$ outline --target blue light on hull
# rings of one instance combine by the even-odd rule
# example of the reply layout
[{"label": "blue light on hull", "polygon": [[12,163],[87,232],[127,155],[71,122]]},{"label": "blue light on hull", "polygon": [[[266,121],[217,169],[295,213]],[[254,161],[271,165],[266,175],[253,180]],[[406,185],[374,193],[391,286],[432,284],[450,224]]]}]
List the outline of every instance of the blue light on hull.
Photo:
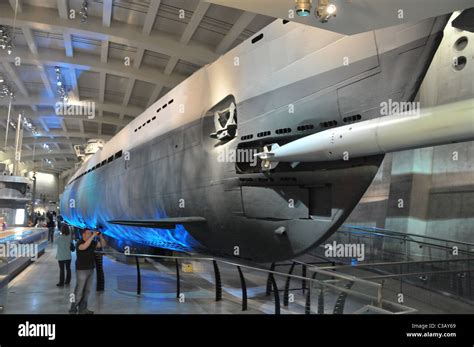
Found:
[{"label": "blue light on hull", "polygon": [[[80,205],[72,208],[67,204],[72,199],[77,203],[80,203],[75,193],[79,190],[77,189],[66,189],[61,200],[61,212],[65,221],[70,225],[81,229],[85,228],[98,229],[106,235],[119,241],[125,245],[129,242],[166,249],[178,251],[201,251],[205,249],[199,242],[195,240],[183,226],[179,225],[173,230],[150,228],[134,227],[111,224],[108,223],[109,220],[120,219],[124,219],[137,220],[136,216],[132,216],[123,214],[119,216],[113,216],[106,211],[107,208],[93,209],[93,205],[94,197],[87,198],[89,209],[81,209]],[[155,211],[154,215],[142,216],[138,219],[156,219],[167,218],[166,213],[159,211]],[[92,179],[92,177],[84,177],[87,179]]]},{"label": "blue light on hull", "polygon": [[178,225],[174,230],[135,227],[114,225],[106,223],[99,223],[75,220],[70,218],[65,218],[65,221],[70,225],[80,228],[85,228],[98,229],[99,224],[102,226],[101,231],[108,236],[123,242],[123,244],[127,244],[127,241],[144,245],[178,251],[196,251],[204,248],[189,234],[189,233],[182,225]]}]

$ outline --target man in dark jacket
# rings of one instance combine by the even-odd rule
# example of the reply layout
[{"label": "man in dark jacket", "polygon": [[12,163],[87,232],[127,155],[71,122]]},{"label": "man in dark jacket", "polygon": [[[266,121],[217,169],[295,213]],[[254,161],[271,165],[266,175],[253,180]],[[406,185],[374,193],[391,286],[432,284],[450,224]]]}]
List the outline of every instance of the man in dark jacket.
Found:
[{"label": "man in dark jacket", "polygon": [[[82,239],[76,243],[76,284],[73,299],[69,313],[74,314],[78,313],[81,314],[93,314],[93,311],[88,310],[87,306],[90,289],[92,285],[95,266],[95,253],[96,248],[105,247],[106,244],[104,239],[100,232],[93,232],[87,229],[82,229]],[[94,240],[94,236],[99,236],[100,240],[99,242]]]}]

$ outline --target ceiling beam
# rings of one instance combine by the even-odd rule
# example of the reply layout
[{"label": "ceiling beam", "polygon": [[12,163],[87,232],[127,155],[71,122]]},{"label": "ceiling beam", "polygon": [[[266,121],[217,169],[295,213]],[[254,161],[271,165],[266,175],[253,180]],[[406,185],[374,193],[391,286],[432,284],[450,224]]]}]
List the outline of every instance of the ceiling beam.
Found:
[{"label": "ceiling beam", "polygon": [[[22,64],[40,65],[39,64],[53,67],[58,66],[62,68],[74,68],[78,70],[94,71],[101,73],[108,73],[126,78],[134,78],[149,83],[156,84],[158,80],[159,82],[169,88],[173,88],[180,83],[185,80],[188,76],[181,74],[166,75],[155,68],[149,67],[143,67],[140,69],[124,68],[123,62],[117,59],[111,60],[109,58],[107,62],[99,62],[96,57],[90,54],[77,54],[73,57],[68,57],[60,51],[50,50],[42,52],[38,54],[34,54],[23,48],[16,48],[15,54],[22,57]],[[0,62],[6,62],[10,63],[15,61],[15,56],[11,55],[4,55],[0,57]]]},{"label": "ceiling beam", "polygon": [[20,0],[9,0],[10,5],[14,12],[16,9],[17,13],[22,12],[22,1]]},{"label": "ceiling beam", "polygon": [[[95,110],[109,112],[118,114],[123,113],[133,117],[140,115],[145,110],[141,107],[130,105],[125,107],[121,104],[109,103],[101,103],[95,102]],[[19,106],[21,105],[26,106],[34,105],[55,107],[57,100],[56,98],[51,98],[35,95],[37,96],[23,97],[17,97],[13,100],[12,105]],[[84,107],[88,105],[85,103],[89,101],[83,100],[79,101],[70,100],[67,104],[72,106],[77,105]],[[0,106],[8,106],[9,100],[6,98],[0,98]]]},{"label": "ceiling beam", "polygon": [[[205,15],[210,5],[210,3],[205,2],[201,0],[198,5],[194,12],[181,37],[180,42],[185,45],[187,45],[196,31]],[[179,58],[175,56],[171,56],[165,68],[164,73],[167,75],[171,75],[171,74],[175,68],[179,61]]]},{"label": "ceiling beam", "polygon": [[[35,150],[22,150],[21,155],[21,159],[25,161],[34,157],[37,158],[52,157],[57,156],[55,157],[65,156],[70,157],[70,155],[76,156],[74,151],[68,150],[56,150],[46,151],[42,149],[37,149]],[[0,154],[0,160],[7,160],[15,158],[15,151],[7,151]]]},{"label": "ceiling beam", "polygon": [[28,97],[29,93],[26,87],[21,79],[9,61],[11,60],[14,61],[15,57],[8,56],[12,58],[7,60],[2,60],[1,62],[6,73],[13,82],[17,88],[23,96]]},{"label": "ceiling beam", "polygon": [[73,99],[80,101],[80,95],[77,77],[75,68],[71,67],[68,70],[71,83],[72,90],[73,94]]},{"label": "ceiling beam", "polygon": [[210,6],[210,3],[201,0],[197,6],[193,14],[182,35],[180,41],[183,44],[187,45],[196,31]]},{"label": "ceiling beam", "polygon": [[[136,80],[135,78],[130,78],[128,81],[124,95],[124,98],[122,104],[124,106],[128,106],[135,84]],[[121,112],[119,118],[122,119],[123,119],[125,114]]]},{"label": "ceiling beam", "polygon": [[175,68],[178,63],[179,59],[176,57],[171,57],[168,62],[166,66],[164,71],[165,75],[171,75]]},{"label": "ceiling beam", "polygon": [[[101,123],[114,125],[119,126],[126,126],[129,122],[125,120],[121,120],[114,116],[108,116],[89,118],[87,116],[73,115],[56,115],[53,108],[49,111],[43,109],[36,112],[27,111],[23,108],[16,107],[15,113],[23,113],[27,114],[28,118],[35,119],[45,119],[60,120],[63,131],[67,132],[66,123],[63,127],[64,120],[74,119],[78,121],[78,119],[101,124]],[[0,107],[0,119],[5,120],[7,119],[7,108],[5,107],[2,113]]]},{"label": "ceiling beam", "polygon": [[[82,138],[69,138],[71,139],[63,138],[55,138],[53,141],[49,138],[46,137],[42,138],[28,137],[23,139],[23,145],[29,145],[38,148],[40,147],[37,147],[45,143],[49,144],[53,142],[59,144],[73,145],[80,144],[84,144],[84,139]],[[9,138],[8,141],[7,145],[14,145],[15,143],[15,138]],[[1,136],[0,138],[3,142],[3,144],[5,140],[3,134],[3,140]],[[98,138],[96,134],[94,138]]]},{"label": "ceiling beam", "polygon": [[47,92],[49,97],[53,98],[55,95],[55,94],[44,67],[43,65],[38,65],[38,69],[42,80]]},{"label": "ceiling beam", "polygon": [[150,2],[150,5],[148,10],[146,16],[143,28],[143,34],[146,35],[150,35],[151,32],[155,22],[161,2],[161,0],[155,0]]},{"label": "ceiling beam", "polygon": [[23,35],[31,52],[34,54],[38,54],[38,51],[37,46],[35,42],[34,37],[31,30],[32,29],[27,26],[23,26],[21,29],[23,33]]},{"label": "ceiling beam", "polygon": [[69,9],[68,7],[67,0],[57,0],[57,5],[59,16],[62,19],[68,19],[68,13]]},{"label": "ceiling beam", "polygon": [[239,18],[228,33],[223,39],[217,47],[215,51],[219,54],[223,54],[228,51],[228,50],[236,40],[248,26],[253,20],[257,14],[248,12],[243,12]]},{"label": "ceiling beam", "polygon": [[[89,17],[86,25],[81,24],[80,21],[69,20],[65,21],[57,16],[57,11],[43,7],[23,6],[23,12],[17,15],[16,26],[28,26],[34,29],[60,34],[67,30],[72,34],[99,40],[109,40],[117,43],[135,47],[140,47],[147,50],[170,56],[175,56],[182,60],[187,61],[200,66],[210,63],[217,59],[218,55],[214,52],[206,45],[196,43],[185,45],[177,41],[174,35],[166,33],[156,32],[151,35],[147,35],[143,33],[143,29],[138,26],[120,22],[120,26],[108,27],[103,27],[101,18]],[[12,9],[9,5],[0,4],[0,22],[6,25],[13,25],[14,17]],[[154,6],[160,1],[154,0],[153,2]]]},{"label": "ceiling beam", "polygon": [[63,117],[60,121],[61,127],[65,133],[67,133],[70,131],[66,128],[68,127],[66,126],[64,118]]},{"label": "ceiling beam", "polygon": [[[47,164],[42,161],[35,161],[34,163],[30,161],[25,161],[27,162],[23,162],[23,169],[24,169],[28,172],[32,171],[48,173],[56,174],[60,174],[64,171],[66,171],[70,169],[74,166],[74,162],[67,163],[63,163],[56,165],[53,167],[50,166],[46,167]],[[40,164],[42,165],[37,165]]]},{"label": "ceiling beam", "polygon": [[143,48],[137,48],[137,50],[134,61],[133,66],[135,69],[139,69],[141,65],[145,51]]},{"label": "ceiling beam", "polygon": [[105,97],[106,81],[106,77],[107,77],[105,72],[101,72],[99,78],[99,100],[102,104],[103,103],[105,102]]},{"label": "ceiling beam", "polygon": [[46,133],[49,133],[50,129],[49,128],[45,122],[44,119],[40,118],[38,118],[38,120]]},{"label": "ceiling beam", "polygon": [[[44,138],[48,140],[42,143],[61,143],[57,141],[56,142],[56,138],[67,137],[79,138],[79,144],[84,142],[83,138],[92,139],[98,138],[96,133],[87,133],[89,132],[82,133],[79,131],[73,131],[69,130],[68,133],[62,130],[54,129],[45,134],[40,134],[39,136],[35,136],[30,133],[24,133],[23,143],[28,144],[35,143],[35,141],[31,140],[31,142],[24,142],[28,139],[35,139],[38,140]],[[109,140],[112,136],[108,135],[103,135],[101,138],[105,140]],[[3,138],[4,143],[4,134],[3,133],[0,138]]]},{"label": "ceiling beam", "polygon": [[123,106],[128,106],[136,80],[134,78],[130,78],[127,85],[124,96],[123,102]]},{"label": "ceiling beam", "polygon": [[112,14],[113,4],[113,0],[104,0],[103,3],[103,8],[102,25],[106,27],[110,27],[111,26]]},{"label": "ceiling beam", "polygon": [[149,107],[156,102],[159,96],[160,96],[163,89],[163,86],[161,85],[157,85],[152,93],[152,94],[150,97],[147,107]]},{"label": "ceiling beam", "polygon": [[66,30],[63,34],[64,45],[65,49],[65,53],[67,57],[73,57],[74,55],[74,51],[72,42],[72,38],[71,33]]},{"label": "ceiling beam", "polygon": [[[21,157],[21,161],[26,161],[34,159],[40,159],[47,158],[52,159],[57,156],[67,157],[72,158],[77,158],[77,156],[69,151],[53,151],[48,153],[49,152],[43,153],[45,152],[38,153],[37,151],[34,155],[32,154],[26,154],[22,153]],[[3,160],[6,160],[14,158],[14,154],[13,152],[12,156]]]},{"label": "ceiling beam", "polygon": [[80,129],[80,133],[83,134],[85,134],[84,123],[84,121],[83,120],[78,118],[77,121],[78,119],[78,124]]},{"label": "ceiling beam", "polygon": [[107,40],[103,40],[101,43],[101,59],[100,57],[101,62],[106,63],[108,60],[109,45],[109,41]]},{"label": "ceiling beam", "polygon": [[[23,34],[28,46],[31,53],[36,55],[38,54],[38,50],[34,37],[30,28],[26,26],[21,27]],[[52,97],[54,96],[54,93],[44,67],[42,64],[37,64],[39,70],[40,76],[44,84],[49,96]]]}]

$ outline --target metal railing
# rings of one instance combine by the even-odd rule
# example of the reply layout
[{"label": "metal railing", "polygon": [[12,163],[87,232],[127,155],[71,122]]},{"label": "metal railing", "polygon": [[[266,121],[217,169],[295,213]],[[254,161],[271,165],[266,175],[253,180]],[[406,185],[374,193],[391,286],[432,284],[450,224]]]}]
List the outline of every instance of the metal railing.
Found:
[{"label": "metal railing", "polygon": [[339,265],[325,268],[329,270],[342,270],[352,268],[366,269],[378,273],[378,275],[361,277],[370,280],[399,279],[401,291],[405,282],[442,293],[448,293],[469,301],[474,301],[474,284],[471,274],[474,270],[472,266],[474,259],[474,243],[436,237],[376,228],[345,225],[338,230],[328,242],[337,241],[341,243],[363,243],[369,251],[365,253],[365,263],[354,265],[345,264],[339,261]]},{"label": "metal railing", "polygon": [[[222,301],[222,280],[219,266],[229,266],[237,268],[242,292],[241,299],[242,310],[247,311],[249,300],[247,290],[247,284],[244,271],[263,274],[267,276],[267,283],[271,289],[266,294],[273,292],[274,304],[274,314],[281,313],[280,292],[284,292],[283,305],[287,307],[291,301],[287,299],[290,295],[289,285],[291,280],[300,281],[304,285],[300,289],[303,295],[299,296],[299,302],[304,309],[301,313],[311,314],[315,312],[322,313],[330,313],[329,306],[325,311],[320,309],[321,298],[328,297],[336,298],[342,294],[358,302],[358,308],[371,307],[381,309],[386,313],[394,313],[398,314],[415,312],[412,308],[383,299],[383,284],[342,274],[334,273],[311,266],[307,270],[314,275],[308,277],[276,271],[273,267],[269,269],[256,265],[251,265],[235,262],[230,260],[211,257],[154,255],[146,254],[102,251],[96,253],[112,256],[124,256],[128,258],[135,258],[137,273],[137,295],[141,295],[141,272],[139,258],[145,258],[155,260],[171,260],[175,262],[176,282],[176,298],[180,298],[182,276],[179,264],[183,261],[194,261],[212,263],[215,282],[215,301]],[[349,281],[364,287],[363,291],[348,288],[340,283]],[[318,302],[318,311],[311,309],[312,298],[316,294]],[[330,280],[317,279],[315,274],[330,276]],[[343,312],[344,308],[339,307],[339,311]],[[369,293],[368,289],[372,290],[373,294]],[[279,290],[283,286],[286,290]]]}]

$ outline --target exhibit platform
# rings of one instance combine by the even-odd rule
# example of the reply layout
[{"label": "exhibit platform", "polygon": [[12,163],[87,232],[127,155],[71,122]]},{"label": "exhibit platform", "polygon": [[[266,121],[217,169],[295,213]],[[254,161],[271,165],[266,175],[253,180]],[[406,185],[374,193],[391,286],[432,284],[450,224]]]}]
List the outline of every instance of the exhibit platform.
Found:
[{"label": "exhibit platform", "polygon": [[13,227],[0,231],[0,313],[6,304],[7,288],[9,281],[17,275],[29,265],[33,262],[38,260],[45,250],[47,246],[47,228],[21,227]]},{"label": "exhibit platform", "polygon": [[[138,278],[134,257],[130,257],[131,263],[121,262],[110,256],[104,256],[105,290],[97,293],[94,281],[88,307],[97,314],[275,314],[275,296],[273,291],[267,296],[268,273],[253,270],[244,266],[241,269],[245,277],[246,307],[243,311],[243,293],[238,269],[234,266],[224,263],[219,264],[219,282],[221,282],[221,299],[216,302],[216,284],[212,261],[181,260],[179,264],[179,286],[177,288],[176,263],[170,260],[158,261],[148,258],[142,258],[139,263],[140,274]],[[44,254],[10,282],[5,294],[6,304],[3,313],[10,314],[68,314],[69,296],[74,289],[75,279],[74,269],[71,285],[63,288],[56,287],[59,271],[55,256],[56,252],[53,246],[48,245]],[[323,314],[344,313],[389,313],[384,303],[384,310],[370,304],[350,290],[344,298],[339,290],[332,291],[329,287],[324,290],[324,298],[321,303],[321,293],[312,286],[310,298],[312,302],[310,314],[318,314],[322,308]],[[474,313],[473,307],[448,297],[405,284],[405,302],[415,313]],[[288,289],[292,299],[285,303],[284,294],[287,277],[276,275],[283,269],[276,269],[275,275],[281,314],[305,314],[307,309],[308,284],[303,294],[300,281],[295,278]],[[399,284],[396,280],[386,280],[384,287],[384,299],[396,301]],[[424,300],[429,297],[430,302],[438,302],[435,307]],[[367,275],[358,271],[357,275],[361,278]],[[293,273],[298,276],[296,268]]]}]

